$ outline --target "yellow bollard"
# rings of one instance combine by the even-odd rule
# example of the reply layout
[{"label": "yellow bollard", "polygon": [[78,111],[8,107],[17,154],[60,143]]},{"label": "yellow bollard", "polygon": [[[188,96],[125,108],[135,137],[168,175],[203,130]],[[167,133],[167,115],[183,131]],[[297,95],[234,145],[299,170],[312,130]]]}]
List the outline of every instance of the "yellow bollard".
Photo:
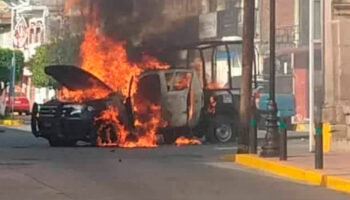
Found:
[{"label": "yellow bollard", "polygon": [[329,123],[324,123],[323,126],[323,151],[326,153],[330,152],[331,148],[331,124]]}]

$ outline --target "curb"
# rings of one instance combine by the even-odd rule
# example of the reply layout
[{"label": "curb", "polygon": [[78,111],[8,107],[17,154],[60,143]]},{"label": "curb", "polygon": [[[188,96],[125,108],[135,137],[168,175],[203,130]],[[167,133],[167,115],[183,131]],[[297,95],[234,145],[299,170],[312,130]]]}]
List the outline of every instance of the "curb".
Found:
[{"label": "curb", "polygon": [[[331,176],[321,172],[320,170],[305,169],[300,167],[293,166],[281,161],[274,161],[262,158],[255,155],[244,154],[234,155],[235,162],[240,165],[270,173],[286,178],[296,181],[302,182],[310,185],[319,186],[323,186],[330,189],[343,192],[350,194],[350,180],[339,176]],[[221,157],[224,160],[228,161],[232,161],[232,159],[226,159],[228,158],[232,158],[233,156],[226,155]]]},{"label": "curb", "polygon": [[326,184],[325,184],[327,188],[334,190],[343,192],[348,193],[350,194],[350,181],[349,179],[345,179],[340,177],[332,176],[326,176]]},{"label": "curb", "polygon": [[19,126],[24,124],[23,121],[19,120],[0,120],[0,125],[9,126]]}]

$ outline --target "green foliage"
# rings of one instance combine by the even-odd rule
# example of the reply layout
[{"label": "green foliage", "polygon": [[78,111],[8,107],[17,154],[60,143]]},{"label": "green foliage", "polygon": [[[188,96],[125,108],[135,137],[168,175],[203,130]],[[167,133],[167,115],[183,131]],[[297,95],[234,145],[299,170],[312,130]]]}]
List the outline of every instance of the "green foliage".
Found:
[{"label": "green foliage", "polygon": [[44,71],[46,66],[53,65],[65,64],[72,65],[77,65],[79,62],[79,52],[81,41],[81,37],[66,37],[68,38],[60,39],[56,40],[49,44],[43,45],[37,48],[34,57],[29,61],[28,65],[33,74],[33,82],[35,86],[40,87],[55,87],[56,85],[54,81],[50,77],[46,75]]},{"label": "green foliage", "polygon": [[[9,82],[10,80],[10,72],[12,65],[13,50],[0,48],[0,82]],[[22,52],[20,51],[15,51],[16,63],[16,81],[18,81],[20,80],[20,76],[24,66],[24,56]]]}]

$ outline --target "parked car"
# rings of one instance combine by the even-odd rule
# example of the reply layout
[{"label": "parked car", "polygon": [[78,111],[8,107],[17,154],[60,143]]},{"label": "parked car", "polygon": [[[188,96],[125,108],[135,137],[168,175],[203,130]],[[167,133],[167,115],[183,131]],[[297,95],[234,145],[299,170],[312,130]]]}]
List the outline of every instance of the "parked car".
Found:
[{"label": "parked car", "polygon": [[13,111],[14,112],[18,112],[21,116],[24,112],[27,115],[31,114],[30,113],[30,104],[28,99],[24,93],[16,92],[14,97],[13,100],[13,106],[12,103],[12,99],[10,98],[7,99],[6,104],[6,113],[9,113]]}]

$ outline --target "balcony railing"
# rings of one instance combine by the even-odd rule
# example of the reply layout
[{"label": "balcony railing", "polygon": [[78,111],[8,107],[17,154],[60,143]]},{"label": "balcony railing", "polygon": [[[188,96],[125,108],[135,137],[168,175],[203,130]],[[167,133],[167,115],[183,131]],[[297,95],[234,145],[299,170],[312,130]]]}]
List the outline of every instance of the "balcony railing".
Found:
[{"label": "balcony railing", "polygon": [[292,25],[288,26],[278,27],[276,30],[276,44],[277,48],[292,48],[297,47],[300,35],[299,25]]}]

